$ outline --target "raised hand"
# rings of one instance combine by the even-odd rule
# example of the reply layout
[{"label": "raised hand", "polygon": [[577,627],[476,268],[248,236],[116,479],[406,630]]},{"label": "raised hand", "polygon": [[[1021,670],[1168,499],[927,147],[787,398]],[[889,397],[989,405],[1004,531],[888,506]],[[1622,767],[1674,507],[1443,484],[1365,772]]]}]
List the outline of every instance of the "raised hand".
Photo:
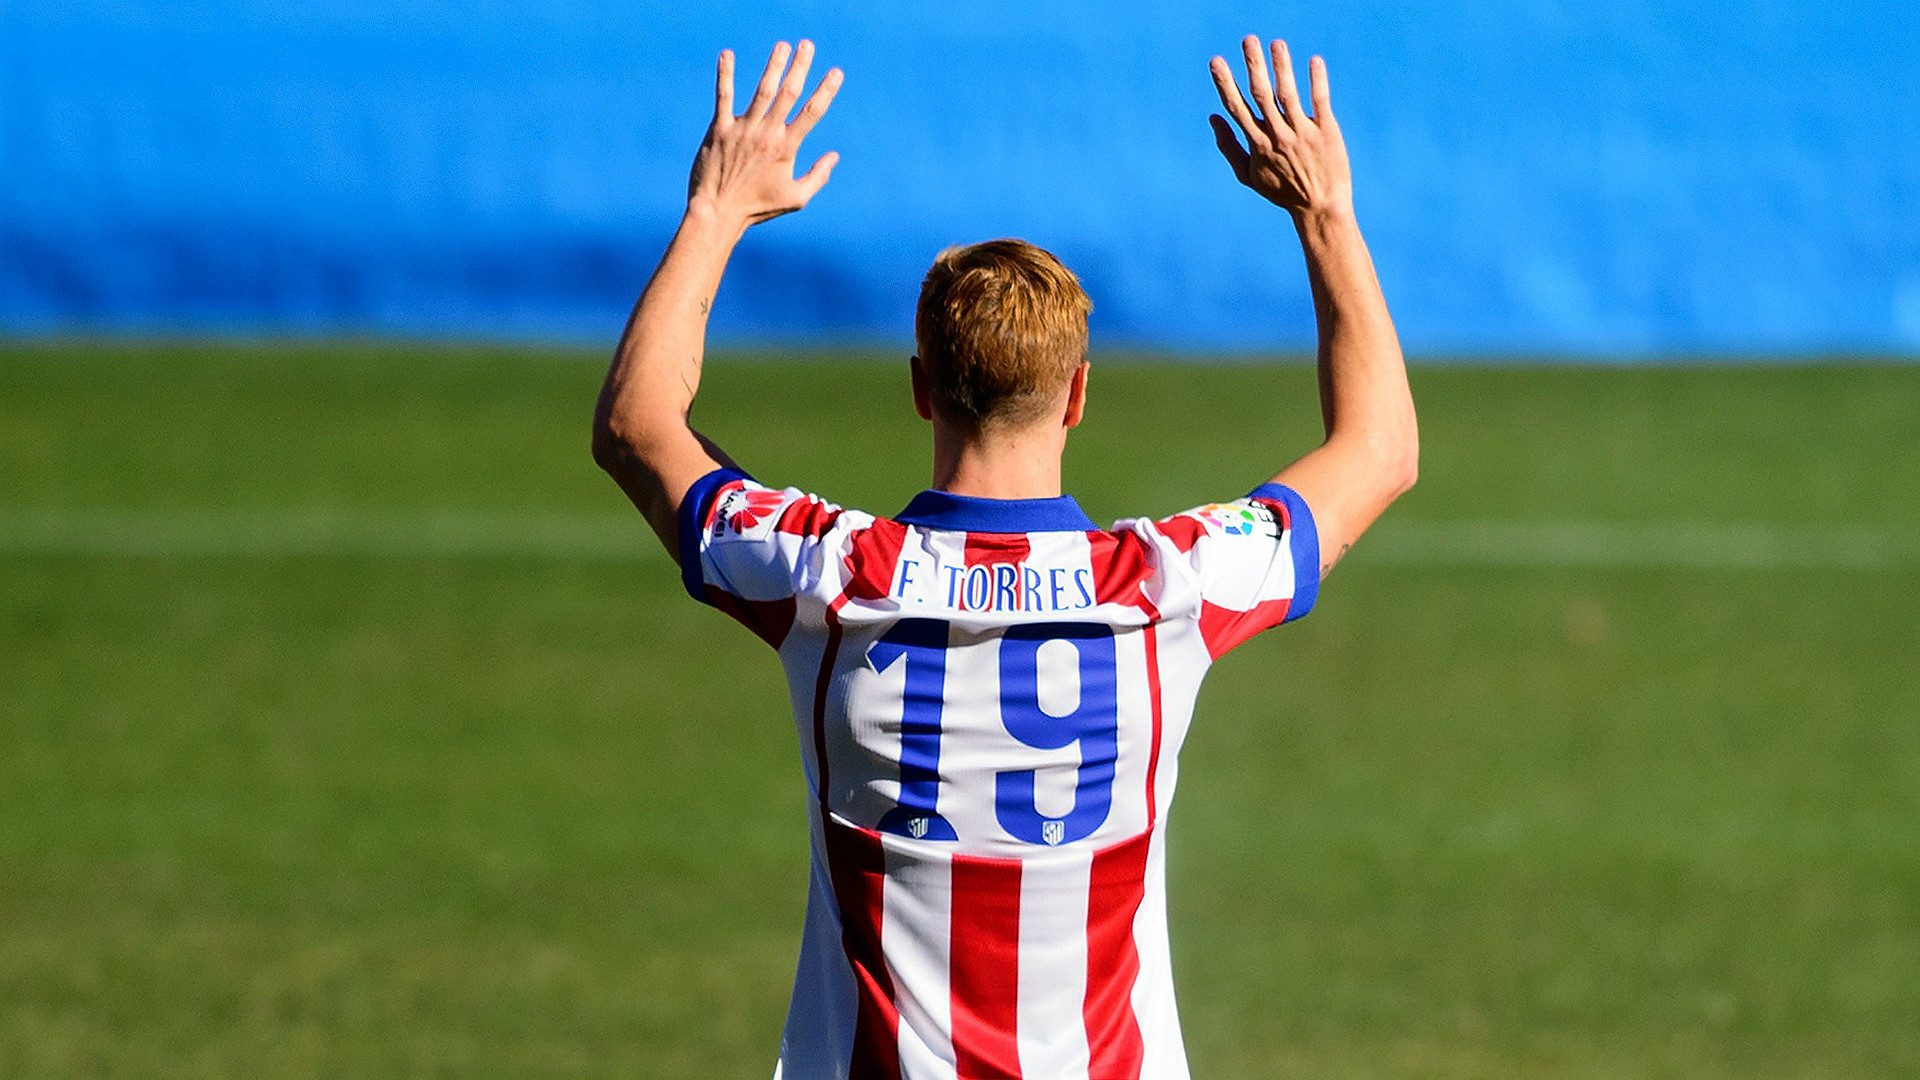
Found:
[{"label": "raised hand", "polygon": [[1209,117],[1219,148],[1240,181],[1270,201],[1296,214],[1320,210],[1351,211],[1352,199],[1351,175],[1347,152],[1331,107],[1325,61],[1317,55],[1310,60],[1311,117],[1300,102],[1287,44],[1277,39],[1269,47],[1279,82],[1277,98],[1259,39],[1251,34],[1242,41],[1252,100],[1243,95],[1227,60],[1215,55],[1209,66],[1223,105],[1244,137],[1245,147],[1228,121],[1218,114]]},{"label": "raised hand", "polygon": [[718,63],[715,114],[694,162],[689,182],[689,204],[705,203],[725,219],[751,224],[800,209],[825,185],[840,155],[830,151],[817,160],[803,176],[793,176],[801,141],[827,110],[844,77],[841,69],[831,68],[791,122],[788,118],[803,91],[814,52],[813,42],[802,39],[792,51],[786,42],[777,43],[744,114],[733,112],[734,56],[730,50],[721,52]]}]

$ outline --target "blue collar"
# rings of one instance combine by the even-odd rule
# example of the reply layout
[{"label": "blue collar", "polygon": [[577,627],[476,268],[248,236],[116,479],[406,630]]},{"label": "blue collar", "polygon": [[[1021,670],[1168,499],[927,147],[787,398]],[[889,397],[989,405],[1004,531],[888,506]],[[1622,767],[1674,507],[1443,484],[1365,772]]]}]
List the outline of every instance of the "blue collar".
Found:
[{"label": "blue collar", "polygon": [[1098,528],[1070,496],[1029,499],[996,499],[959,495],[937,490],[925,490],[918,495],[893,519],[905,524],[940,530],[1003,534],[1057,531],[1094,531]]}]

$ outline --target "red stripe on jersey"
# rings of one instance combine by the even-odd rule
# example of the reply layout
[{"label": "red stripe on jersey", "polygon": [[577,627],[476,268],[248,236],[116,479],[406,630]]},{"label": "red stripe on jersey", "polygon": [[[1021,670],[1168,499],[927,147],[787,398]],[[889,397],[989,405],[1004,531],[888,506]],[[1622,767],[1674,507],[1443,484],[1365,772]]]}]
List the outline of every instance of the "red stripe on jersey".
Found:
[{"label": "red stripe on jersey", "polygon": [[998,1080],[1021,1077],[1017,1037],[1021,861],[954,855],[951,862],[950,994],[952,1038],[958,1076],[966,1080]]},{"label": "red stripe on jersey", "polygon": [[858,532],[852,537],[844,563],[848,573],[848,580],[840,595],[832,604],[837,609],[851,599],[880,599],[886,597],[892,588],[893,578],[906,537],[906,526],[890,519],[876,519],[872,526]]},{"label": "red stripe on jersey", "polygon": [[710,604],[738,621],[775,649],[779,649],[794,622],[797,601],[791,596],[769,601],[746,600],[708,583],[706,587],[707,600]]},{"label": "red stripe on jersey", "polygon": [[1206,532],[1204,524],[1184,514],[1156,522],[1156,526],[1161,533],[1174,543],[1175,547],[1183,553],[1190,552],[1193,547]]},{"label": "red stripe on jersey", "polygon": [[1147,858],[1153,834],[1151,830],[1095,853],[1091,866],[1087,927],[1088,969],[1083,1014],[1090,1053],[1089,1076],[1103,1080],[1121,1080],[1139,1077],[1144,1058],[1144,1047],[1138,1020],[1132,1008],[1132,992],[1140,971],[1139,955],[1133,935],[1134,921],[1145,894]]},{"label": "red stripe on jersey", "polygon": [[1023,534],[1005,534],[967,533],[964,551],[964,565],[969,566],[982,564],[1015,563],[1027,561],[1031,548],[1029,538]]},{"label": "red stripe on jersey", "polygon": [[1145,895],[1146,864],[1157,813],[1156,781],[1163,726],[1162,695],[1156,624],[1149,624],[1144,630],[1151,726],[1146,785],[1148,829],[1135,837],[1095,853],[1090,872],[1087,933],[1088,967],[1083,1014],[1090,1054],[1089,1077],[1103,1079],[1138,1078],[1144,1062],[1144,1042],[1130,998],[1141,967],[1132,925]]},{"label": "red stripe on jersey", "polygon": [[828,807],[829,770],[825,739],[825,710],[832,676],[844,630],[832,607],[823,612],[828,634],[816,679],[812,717],[817,793],[824,817]]},{"label": "red stripe on jersey", "polygon": [[1211,657],[1216,659],[1261,631],[1283,623],[1291,604],[1290,597],[1256,603],[1250,611],[1238,611],[1203,601],[1198,624],[1202,637]]},{"label": "red stripe on jersey", "polygon": [[812,497],[805,497],[791,502],[776,525],[777,532],[808,538],[817,538],[829,531],[840,515],[840,511]]},{"label": "red stripe on jersey", "polygon": [[857,999],[856,1023],[848,1076],[893,1080],[902,1076],[898,1050],[899,1017],[892,980],[881,946],[886,855],[879,834],[844,825],[823,810],[821,815],[828,863],[840,918],[843,948],[853,973]]},{"label": "red stripe on jersey", "polygon": [[1089,532],[1088,536],[1092,571],[1096,585],[1096,603],[1116,603],[1137,608],[1152,618],[1158,618],[1158,609],[1146,596],[1142,585],[1155,573],[1147,543],[1136,533]]},{"label": "red stripe on jersey", "polygon": [[1158,657],[1157,624],[1148,624],[1144,630],[1144,643],[1151,721],[1151,735],[1147,768],[1146,792],[1148,830],[1153,828],[1157,814],[1156,782],[1158,759],[1161,747],[1163,715],[1161,679]]}]

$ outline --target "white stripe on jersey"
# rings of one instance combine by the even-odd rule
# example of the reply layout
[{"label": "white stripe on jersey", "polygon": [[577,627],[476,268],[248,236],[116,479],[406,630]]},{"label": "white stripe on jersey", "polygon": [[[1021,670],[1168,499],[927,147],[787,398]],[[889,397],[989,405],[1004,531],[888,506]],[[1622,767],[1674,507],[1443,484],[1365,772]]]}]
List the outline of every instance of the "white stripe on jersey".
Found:
[{"label": "white stripe on jersey", "polygon": [[1087,1076],[1089,1057],[1083,1012],[1087,967],[1086,913],[1091,852],[1061,850],[1025,863],[1021,886],[1021,902],[1018,1031],[1020,1064],[1023,1075],[1078,1080]]},{"label": "white stripe on jersey", "polygon": [[949,1080],[955,1077],[954,1052],[950,1039],[949,942],[944,934],[929,933],[927,929],[947,927],[952,919],[951,864],[944,854],[905,856],[900,849],[907,845],[886,837],[888,879],[884,889],[882,943],[895,986],[895,1001],[900,1014],[899,1052],[904,1075]]}]

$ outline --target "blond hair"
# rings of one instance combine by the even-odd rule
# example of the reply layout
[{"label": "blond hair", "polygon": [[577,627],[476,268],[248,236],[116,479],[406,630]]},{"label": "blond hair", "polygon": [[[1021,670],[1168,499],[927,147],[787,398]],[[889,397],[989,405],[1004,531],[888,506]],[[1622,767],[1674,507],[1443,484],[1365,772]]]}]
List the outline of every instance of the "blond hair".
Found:
[{"label": "blond hair", "polygon": [[1075,275],[1051,253],[1022,239],[1003,239],[947,248],[936,257],[922,284],[916,312],[915,334],[935,406],[946,416],[978,427],[1027,424],[1040,418],[1062,392],[1087,353],[1090,301]]}]

